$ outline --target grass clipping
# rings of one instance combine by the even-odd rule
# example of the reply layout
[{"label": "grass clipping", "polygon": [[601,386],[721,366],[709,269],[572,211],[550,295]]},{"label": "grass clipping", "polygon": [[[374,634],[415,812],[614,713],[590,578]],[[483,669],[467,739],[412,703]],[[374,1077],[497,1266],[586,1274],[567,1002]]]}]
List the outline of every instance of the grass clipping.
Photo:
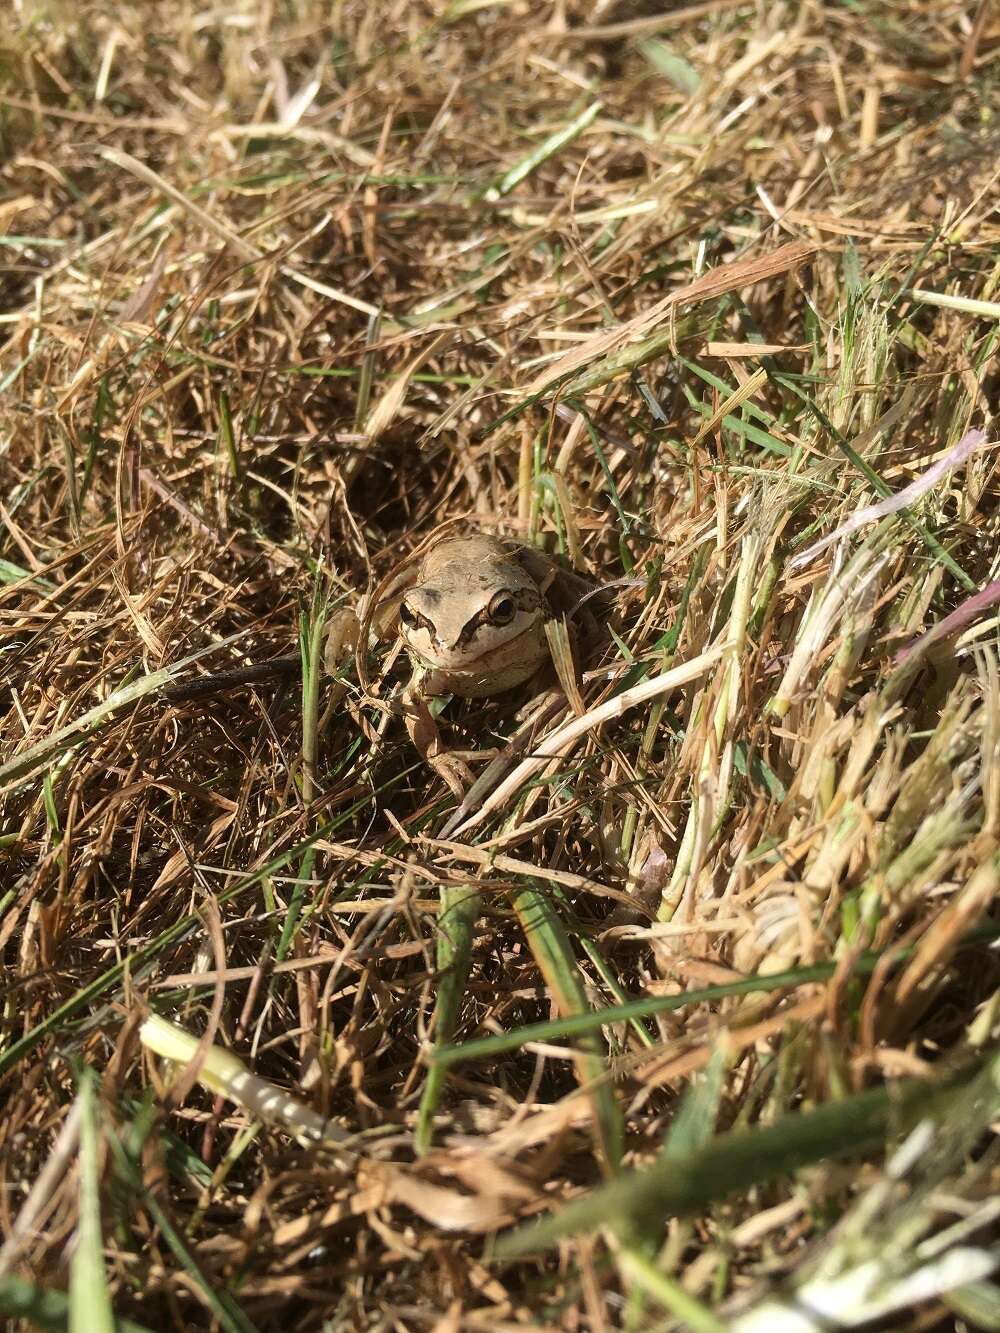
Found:
[{"label": "grass clipping", "polygon": [[[6,990],[0,1029],[0,1312],[25,1326],[157,1328],[853,1328],[871,1319],[1000,1327],[996,1235],[1000,719],[997,371],[1000,283],[995,76],[1000,27],[992,6],[883,5],[877,25],[838,4],[690,5],[658,17],[613,7],[390,3],[213,8],[82,2],[0,18],[0,255],[0,919]],[[398,713],[405,666],[377,601],[440,536],[479,528],[541,547],[602,589],[549,627],[570,701],[547,680],[509,696],[446,705],[439,719],[448,747],[470,753],[475,786],[462,804],[418,758]]]}]

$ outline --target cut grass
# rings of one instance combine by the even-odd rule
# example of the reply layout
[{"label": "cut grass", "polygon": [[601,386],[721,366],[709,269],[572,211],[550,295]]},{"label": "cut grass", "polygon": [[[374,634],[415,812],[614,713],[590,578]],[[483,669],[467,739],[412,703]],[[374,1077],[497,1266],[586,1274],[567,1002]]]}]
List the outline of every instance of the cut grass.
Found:
[{"label": "cut grass", "polygon": [[[1000,841],[996,367],[1000,240],[996,209],[998,23],[991,7],[695,4],[637,18],[607,6],[389,2],[247,7],[22,2],[0,36],[0,937],[6,980],[0,1024],[0,1312],[23,1325],[138,1328],[769,1328],[792,1316],[826,1328],[863,1320],[1000,1325],[995,1235]],[[569,681],[570,627],[550,627],[566,695],[515,721],[523,697],[451,704],[440,720],[457,749],[523,748],[490,768],[461,809],[410,749],[392,703],[405,667],[373,604],[359,640],[353,611],[426,541],[478,527],[537,543],[608,585],[607,638]],[[152,1006],[197,1042],[204,1037],[351,1143],[308,1143],[142,1052],[138,1031]],[[282,680],[179,691],[189,674],[294,657]]]}]

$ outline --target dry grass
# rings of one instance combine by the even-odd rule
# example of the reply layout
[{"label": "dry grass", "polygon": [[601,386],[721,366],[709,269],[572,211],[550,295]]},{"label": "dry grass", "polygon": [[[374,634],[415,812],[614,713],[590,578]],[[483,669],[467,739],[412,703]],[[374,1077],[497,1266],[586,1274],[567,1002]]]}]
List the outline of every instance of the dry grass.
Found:
[{"label": "dry grass", "polygon": [[[1000,287],[1000,23],[989,1],[746,4],[712,0],[657,17],[657,6],[597,3],[179,3],[16,0],[1,39],[0,312],[0,932],[4,953],[0,1298],[10,1319],[102,1329],[114,1315],[153,1329],[778,1328],[788,1292],[808,1307],[910,1327],[1000,1327],[995,1230],[998,985],[995,939],[1000,807],[996,401]],[[443,522],[535,540],[614,588],[617,633],[581,681],[585,709],[709,653],[690,681],[593,726],[445,838],[453,798],[421,765],[386,703],[404,672],[389,642],[370,645],[367,691],[339,644],[350,610]],[[301,1144],[143,1052],[137,1031],[150,1008],[221,1047],[358,1138],[344,1148]],[[974,427],[984,442],[909,505],[794,563],[853,514],[921,477]],[[194,698],[164,695],[164,683],[295,653],[300,638],[306,675]],[[510,699],[449,708],[453,743],[489,748],[514,733]],[[579,1015],[632,1000],[640,1007],[591,1024]]]}]

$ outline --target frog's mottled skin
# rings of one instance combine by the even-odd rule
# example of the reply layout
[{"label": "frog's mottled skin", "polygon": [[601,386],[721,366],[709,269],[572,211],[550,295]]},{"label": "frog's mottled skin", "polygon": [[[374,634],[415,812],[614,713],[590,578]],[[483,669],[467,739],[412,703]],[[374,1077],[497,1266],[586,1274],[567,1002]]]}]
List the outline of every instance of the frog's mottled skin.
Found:
[{"label": "frog's mottled skin", "polygon": [[506,545],[487,535],[448,540],[424,557],[416,584],[405,593],[399,630],[416,668],[422,669],[422,691],[427,695],[453,694],[465,698],[482,697],[514,688],[529,679],[549,657],[543,622],[547,612],[543,591]]},{"label": "frog's mottled skin", "polygon": [[461,799],[472,775],[457,753],[443,751],[437,726],[425,700],[443,694],[475,699],[509,690],[529,680],[550,658],[544,622],[555,612],[567,610],[591,586],[582,578],[564,570],[535,549],[483,535],[446,539],[424,556],[413,585],[404,594],[400,610],[399,632],[413,663],[415,673],[402,698],[409,736],[425,759]]}]

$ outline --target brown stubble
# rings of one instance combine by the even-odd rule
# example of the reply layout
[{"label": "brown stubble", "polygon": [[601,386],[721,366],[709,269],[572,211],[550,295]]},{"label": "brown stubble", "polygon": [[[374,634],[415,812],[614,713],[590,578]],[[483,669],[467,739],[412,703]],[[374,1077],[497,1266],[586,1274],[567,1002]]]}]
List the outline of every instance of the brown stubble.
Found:
[{"label": "brown stubble", "polygon": [[[259,1327],[374,1324],[497,1328],[507,1321],[617,1326],[620,1281],[601,1248],[489,1268],[481,1237],[599,1181],[589,1106],[557,1041],[458,1066],[439,1109],[433,1154],[415,1163],[411,1139],[433,1013],[437,898],[441,883],[482,891],[459,1041],[549,1017],[552,997],[510,904],[530,876],[551,895],[571,934],[591,1002],[614,1003],[616,989],[640,997],[837,957],[830,981],[711,1003],[615,1032],[608,1053],[633,1165],[654,1156],[693,1076],[729,1043],[719,1130],[928,1069],[990,1043],[995,954],[962,941],[992,911],[997,843],[995,634],[983,616],[907,677],[895,654],[969,595],[913,528],[889,521],[789,572],[785,560],[877,498],[838,438],[899,490],[974,424],[994,437],[996,321],[914,299],[911,288],[997,303],[996,143],[986,84],[1000,35],[987,5],[894,10],[886,26],[860,24],[842,7],[687,5],[665,25],[572,3],[545,11],[396,3],[196,9],[156,3],[48,5],[48,19],[2,37],[0,385],[0,769],[130,684],[222,640],[184,678],[293,655],[318,569],[331,616],[377,587],[441,531],[482,529],[565,549],[589,576],[618,584],[614,642],[579,686],[584,713],[628,686],[633,662],[650,677],[729,644],[704,677],[584,733],[540,786],[513,793],[462,859],[436,836],[450,807],[383,706],[401,674],[385,643],[362,642],[363,674],[323,681],[305,796],[300,690],[280,681],[187,701],[152,692],[108,713],[0,791],[4,1051],[67,1007],[3,1072],[0,1226],[18,1241],[10,1272],[62,1292],[77,1215],[76,1148],[64,1136],[79,1061],[103,1073],[102,1132],[128,1140],[148,1189],[119,1187],[110,1147],[102,1160],[105,1260],[116,1311],[155,1328],[207,1324],[207,1298],[157,1224],[149,1196],[167,1212],[211,1290],[228,1291]],[[672,1275],[709,1306],[765,1268],[795,1279],[817,1215],[843,1215],[857,1190],[845,1173],[822,1167],[797,1182],[739,1196],[672,1240]],[[350,1166],[268,1130],[240,1140],[245,1113],[188,1084],[142,1060],[134,1028],[151,999],[176,1023],[215,1039],[349,1129],[385,1133]],[[977,589],[996,579],[996,454],[987,449],[931,491],[918,515]],[[446,715],[459,745],[487,748],[516,730],[503,708],[479,702]],[[484,191],[599,98],[596,119],[495,203]],[[800,1190],[809,1197],[800,1230],[739,1244]],[[859,992],[853,959],[906,942],[914,951]],[[286,959],[270,964],[296,892],[305,905]],[[628,926],[600,932],[639,885],[654,890]],[[214,1182],[166,1152],[176,1140],[211,1159]],[[956,1165],[943,1193],[972,1200],[977,1189]],[[536,394],[536,408],[488,435],[489,425]],[[669,71],[680,55],[701,82],[688,92]],[[139,953],[190,916],[186,933]]]}]

